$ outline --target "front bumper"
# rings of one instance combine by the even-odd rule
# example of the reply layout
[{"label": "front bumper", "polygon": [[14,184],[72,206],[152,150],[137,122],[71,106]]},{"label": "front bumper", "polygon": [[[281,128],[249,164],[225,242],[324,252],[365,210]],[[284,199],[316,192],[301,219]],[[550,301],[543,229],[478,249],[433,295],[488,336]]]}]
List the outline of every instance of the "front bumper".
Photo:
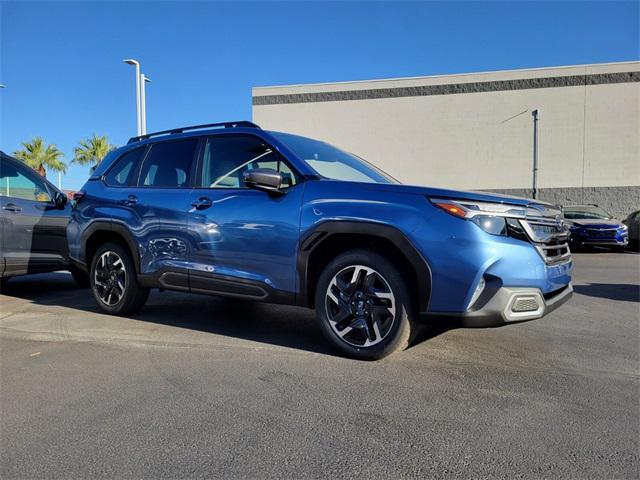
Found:
[{"label": "front bumper", "polygon": [[628,232],[619,230],[615,232],[615,234],[611,236],[603,236],[582,232],[572,232],[569,240],[571,247],[594,246],[628,246]]},{"label": "front bumper", "polygon": [[610,240],[593,239],[585,238],[571,243],[571,246],[575,248],[577,247],[594,246],[608,246],[613,247],[618,246],[623,247],[628,245],[628,238],[624,237],[623,239],[617,240],[614,239]]},{"label": "front bumper", "polygon": [[472,327],[498,326],[510,323],[538,319],[550,313],[568,301],[574,292],[571,282],[563,288],[549,294],[543,294],[538,288],[508,287],[500,287],[482,307],[462,313],[431,313],[429,317],[442,317],[459,320],[463,326]]}]

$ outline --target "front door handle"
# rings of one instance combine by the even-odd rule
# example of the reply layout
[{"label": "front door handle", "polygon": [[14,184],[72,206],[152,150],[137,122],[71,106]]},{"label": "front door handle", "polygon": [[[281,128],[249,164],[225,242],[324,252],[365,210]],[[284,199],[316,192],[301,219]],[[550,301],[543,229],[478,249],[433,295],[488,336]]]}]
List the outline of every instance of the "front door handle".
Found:
[{"label": "front door handle", "polygon": [[201,210],[206,209],[212,206],[213,203],[211,199],[207,197],[201,197],[197,200],[193,200],[195,201],[191,202],[191,206],[195,207],[197,210]]},{"label": "front door handle", "polygon": [[4,211],[5,210],[14,213],[18,213],[22,211],[22,208],[12,203],[10,203],[2,207]]},{"label": "front door handle", "polygon": [[137,202],[137,197],[134,195],[130,195],[126,198],[128,199],[121,200],[121,204],[126,205],[135,205]]}]

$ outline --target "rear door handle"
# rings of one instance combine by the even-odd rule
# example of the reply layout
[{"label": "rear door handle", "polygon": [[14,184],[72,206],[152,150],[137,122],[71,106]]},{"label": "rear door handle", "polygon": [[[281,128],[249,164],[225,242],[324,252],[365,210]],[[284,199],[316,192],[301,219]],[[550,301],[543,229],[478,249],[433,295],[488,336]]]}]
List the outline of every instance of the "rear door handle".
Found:
[{"label": "rear door handle", "polygon": [[130,195],[126,198],[128,199],[121,200],[121,203],[125,205],[135,205],[137,202],[137,197],[134,195]]},{"label": "rear door handle", "polygon": [[14,204],[10,203],[2,207],[4,211],[5,210],[14,213],[18,213],[22,211],[22,208]]},{"label": "rear door handle", "polygon": [[202,197],[197,200],[194,200],[191,204],[191,206],[195,207],[196,209],[201,210],[206,209],[212,206],[213,203],[211,199],[207,197]]}]

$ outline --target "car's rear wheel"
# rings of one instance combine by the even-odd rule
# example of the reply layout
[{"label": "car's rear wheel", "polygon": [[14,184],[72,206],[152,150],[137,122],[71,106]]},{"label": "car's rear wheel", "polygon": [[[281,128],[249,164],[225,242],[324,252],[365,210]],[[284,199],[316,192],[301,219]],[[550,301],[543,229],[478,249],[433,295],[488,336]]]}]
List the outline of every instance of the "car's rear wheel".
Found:
[{"label": "car's rear wheel", "polygon": [[394,266],[383,256],[367,250],[354,250],[336,257],[323,271],[318,281],[315,298],[316,312],[322,331],[332,344],[345,354],[358,359],[371,360],[379,359],[408,347],[416,328],[410,293],[402,276]]},{"label": "car's rear wheel", "polygon": [[140,309],[148,298],[149,290],[138,285],[134,266],[129,251],[118,243],[109,242],[99,247],[92,259],[90,274],[91,289],[99,306],[107,313],[121,315],[133,313]]}]

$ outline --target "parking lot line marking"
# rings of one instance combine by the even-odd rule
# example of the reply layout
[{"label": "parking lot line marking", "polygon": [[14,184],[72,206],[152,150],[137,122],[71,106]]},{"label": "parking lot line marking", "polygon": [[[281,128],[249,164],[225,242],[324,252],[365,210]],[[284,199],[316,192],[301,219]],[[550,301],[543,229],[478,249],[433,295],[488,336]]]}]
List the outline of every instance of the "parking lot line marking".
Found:
[{"label": "parking lot line marking", "polygon": [[37,352],[30,354],[30,357],[34,357],[40,355],[41,352]]}]

